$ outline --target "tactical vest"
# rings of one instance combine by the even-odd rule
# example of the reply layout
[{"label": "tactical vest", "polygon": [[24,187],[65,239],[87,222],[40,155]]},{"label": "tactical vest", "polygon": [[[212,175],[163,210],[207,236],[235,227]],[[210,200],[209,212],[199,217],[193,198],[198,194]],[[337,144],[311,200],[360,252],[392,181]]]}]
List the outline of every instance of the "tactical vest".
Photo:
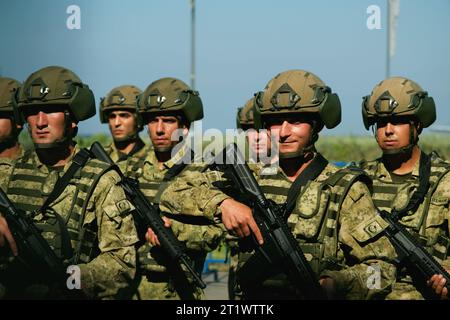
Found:
[{"label": "tactical vest", "polygon": [[[424,247],[440,262],[447,258],[450,245],[450,240],[448,236],[448,227],[445,222],[446,217],[443,216],[443,210],[449,203],[450,199],[437,196],[434,193],[443,177],[450,172],[450,164],[437,157],[431,156],[431,164],[430,185],[424,200],[419,207],[416,212],[410,212],[400,220],[400,223],[406,227],[409,232],[415,236]],[[398,183],[383,181],[376,176],[377,168],[382,165],[381,159],[363,163],[360,165],[369,175],[373,180],[373,201],[376,206],[381,209],[390,212],[395,205],[398,210],[407,205],[411,196],[419,184],[419,181],[407,181],[403,183]]]},{"label": "tactical vest", "polygon": [[[310,181],[300,190],[294,210],[288,218],[288,225],[302,250],[313,271],[318,275],[324,270],[339,270],[343,268],[342,257],[338,257],[338,232],[337,228],[341,206],[351,186],[357,181],[368,183],[368,178],[363,171],[353,168],[346,168],[337,171],[334,166],[328,165],[315,181]],[[279,173],[276,177],[262,176],[258,181],[267,198],[274,201],[283,208],[290,187],[293,183]],[[284,299],[291,299],[302,296],[298,289],[292,287],[284,274],[279,274],[264,281],[262,287],[268,287],[267,293],[271,297],[276,297]],[[239,265],[243,265],[252,253],[241,253],[239,257]],[[239,292],[239,288],[235,289]]]},{"label": "tactical vest", "polygon": [[[42,213],[35,211],[41,208],[46,198],[50,195],[57,180],[64,172],[50,171],[40,164],[36,154],[31,153],[15,164],[7,189],[7,193],[11,200],[17,207],[31,214],[37,225],[42,231],[43,235],[58,255],[65,259],[68,264],[86,263],[90,261],[100,253],[98,248],[97,223],[95,218],[87,222],[85,218],[87,209],[94,205],[91,197],[99,180],[111,167],[107,164],[94,159],[89,159],[85,166],[76,172],[63,192],[52,204],[50,209]],[[66,257],[62,251],[66,244],[62,238],[67,231],[70,243],[69,247],[73,250],[73,257]],[[64,202],[63,212],[53,212],[52,206]],[[65,233],[58,222],[62,220],[66,228]]]},{"label": "tactical vest", "polygon": [[111,144],[104,148],[106,153],[116,162],[123,173],[127,176],[133,178],[137,178],[137,174],[138,170],[142,167],[149,152],[151,152],[151,147],[145,145],[135,153],[129,156],[125,160],[117,161],[118,157],[118,152],[114,145],[115,144]]},{"label": "tactical vest", "polygon": [[[148,201],[157,206],[159,203],[161,195],[173,178],[185,171],[201,171],[206,169],[206,167],[201,165],[181,165],[177,168],[172,167],[169,169],[166,168],[162,170],[155,169],[144,172],[144,168],[143,164],[139,164],[139,166],[133,175],[138,176],[139,187],[146,197]],[[153,250],[146,241],[138,250],[139,262],[139,271],[145,274],[149,272],[166,273],[166,268],[154,259],[151,254],[151,250]],[[197,271],[201,271],[202,267],[203,267],[204,257],[190,257],[196,260]],[[158,275],[157,277],[161,277],[163,281],[167,280],[167,275],[165,276]],[[172,172],[173,168],[176,172]],[[152,278],[155,278],[154,273]]]}]

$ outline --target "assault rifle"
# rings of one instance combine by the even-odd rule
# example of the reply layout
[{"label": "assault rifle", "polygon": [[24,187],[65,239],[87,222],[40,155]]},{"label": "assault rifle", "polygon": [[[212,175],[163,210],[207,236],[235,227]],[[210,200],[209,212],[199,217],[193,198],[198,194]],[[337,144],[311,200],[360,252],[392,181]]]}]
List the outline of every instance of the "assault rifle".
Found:
[{"label": "assault rifle", "polygon": [[40,232],[30,217],[24,212],[16,208],[4,192],[0,188],[0,211],[7,222],[18,248],[18,258],[27,268],[33,272],[33,276],[40,277],[47,280],[63,280],[66,276],[62,261],[57,256],[47,242],[42,236]]},{"label": "assault rifle", "polygon": [[450,276],[448,273],[433,257],[398,221],[397,215],[389,213],[383,210],[379,212],[381,217],[390,224],[384,231],[384,232],[394,246],[397,252],[399,262],[405,266],[410,273],[416,285],[424,296],[431,299],[436,298],[435,294],[431,292],[431,288],[426,286],[426,282],[435,274],[441,274],[446,280],[446,287],[449,293],[450,291]]},{"label": "assault rifle", "polygon": [[306,299],[326,299],[325,293],[321,287],[316,276],[291,232],[280,209],[277,205],[266,198],[246,162],[236,145],[233,143],[228,145],[217,158],[212,166],[224,172],[225,177],[230,179],[244,197],[246,204],[253,208],[253,215],[264,239],[264,244],[260,246],[253,235],[253,246],[255,252],[237,273],[238,281],[244,293],[247,289],[269,277],[275,270],[279,270],[285,274],[293,285],[298,288]]}]

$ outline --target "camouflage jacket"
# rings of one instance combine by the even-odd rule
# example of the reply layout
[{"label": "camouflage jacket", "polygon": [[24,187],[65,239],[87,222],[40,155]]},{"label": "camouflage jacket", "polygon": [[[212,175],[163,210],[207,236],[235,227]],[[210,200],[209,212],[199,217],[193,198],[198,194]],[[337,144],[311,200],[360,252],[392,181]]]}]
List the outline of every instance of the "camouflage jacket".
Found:
[{"label": "camouflage jacket", "polygon": [[19,154],[16,159],[12,159],[4,157],[0,157],[0,188],[5,191],[5,188],[8,183],[13,166],[15,161],[23,156],[25,152],[22,146],[20,144]]},{"label": "camouflage jacket", "polygon": [[151,148],[150,146],[146,146],[143,141],[139,138],[136,143],[135,148],[128,154],[121,153],[116,147],[114,143],[112,143],[105,147],[105,151],[111,158],[115,162],[119,165],[119,167],[125,175],[130,176],[134,174],[143,164],[143,162],[148,153],[150,152]]},{"label": "camouflage jacket", "polygon": [[[176,214],[170,215],[171,223],[171,228],[179,241],[183,242],[186,246],[188,254],[194,262],[196,271],[201,273],[207,252],[211,251],[217,248],[224,234],[224,230],[220,224],[212,223],[207,219],[200,221],[191,216],[186,216],[181,212],[175,212]],[[199,172],[203,169],[203,164],[194,164],[180,165],[184,160],[189,161],[189,157],[185,159],[186,153],[186,148],[181,148],[171,159],[163,163],[161,168],[153,148],[147,155],[143,163],[143,166],[133,173],[134,177],[138,179],[140,188],[150,202],[158,204],[160,196],[169,185],[187,172],[195,171]],[[141,283],[140,288],[148,288],[140,290],[142,297],[150,299],[176,299],[183,298],[183,292],[191,291],[188,295],[193,294],[196,300],[202,298],[203,294],[202,290],[191,286],[182,290],[177,288],[171,293],[166,288],[177,282],[168,280],[174,275],[167,273],[167,266],[163,259],[159,258],[159,248],[153,247],[147,242],[138,249],[138,254],[140,263],[139,272],[147,276],[148,283]],[[159,293],[151,294],[147,291],[153,291],[158,292],[160,289],[160,284],[156,284],[157,279],[167,279],[164,289],[165,293]],[[190,274],[186,272],[187,279],[191,279]]]},{"label": "camouflage jacket", "polygon": [[[450,259],[448,255],[448,251],[450,247],[450,240],[449,236],[450,232],[450,211],[449,207],[450,199],[450,164],[437,156],[431,155],[431,165],[430,186],[426,194],[424,199],[416,211],[407,213],[399,222],[420,241],[436,259],[446,267],[450,269]],[[419,185],[419,165],[420,161],[417,162],[410,176],[402,181],[398,182],[393,181],[391,175],[384,165],[381,158],[374,161],[364,162],[360,164],[361,168],[365,170],[373,180],[373,200],[375,205],[381,209],[390,212],[393,208],[400,210],[408,204],[412,195]],[[406,285],[398,285],[406,290],[398,290],[397,297],[403,299],[417,298],[420,299],[421,295],[417,292],[412,292],[411,288],[407,289]],[[412,283],[411,279],[403,269],[399,274],[398,282],[408,283]],[[409,291],[408,294],[399,292],[401,291]]]},{"label": "camouflage jacket", "polygon": [[[388,239],[380,234],[386,224],[376,213],[367,185],[358,179],[356,174],[350,170],[342,171],[329,163],[315,180],[308,183],[301,191],[297,199],[295,207],[288,219],[288,224],[314,270],[321,276],[329,276],[335,280],[338,297],[348,299],[365,299],[382,298],[388,293],[395,278],[395,268],[394,264],[395,252]],[[183,179],[172,184],[166,192],[171,196],[162,195],[160,207],[170,212],[175,209],[193,215],[199,214],[208,215],[210,219],[216,219],[220,211],[218,207],[223,199],[214,184],[212,177],[192,171]],[[275,175],[258,176],[259,182],[267,197],[279,204],[284,204],[289,189],[292,183],[279,167]],[[377,286],[371,286],[371,270],[379,270]],[[189,199],[188,204],[178,199]]]},{"label": "camouflage jacket", "polygon": [[[77,171],[63,191],[50,205],[46,211],[34,214],[33,219],[38,226],[45,231],[43,235],[57,254],[61,246],[56,241],[61,231],[53,228],[54,221],[53,217],[57,214],[66,222],[66,227],[70,236],[70,243],[74,251],[74,255],[68,259],[67,264],[78,264],[81,271],[81,285],[84,292],[89,298],[96,298],[107,299],[124,297],[122,294],[135,274],[136,253],[134,245],[138,240],[131,213],[134,208],[126,198],[124,192],[118,185],[120,179],[119,175],[106,164],[95,159],[90,159],[82,169]],[[35,152],[23,157],[15,163],[7,189],[7,193],[13,203],[20,209],[30,212],[40,208],[53,189],[56,182],[72,164],[71,158],[62,170],[56,170],[41,163]],[[72,156],[79,150],[75,148]]]}]

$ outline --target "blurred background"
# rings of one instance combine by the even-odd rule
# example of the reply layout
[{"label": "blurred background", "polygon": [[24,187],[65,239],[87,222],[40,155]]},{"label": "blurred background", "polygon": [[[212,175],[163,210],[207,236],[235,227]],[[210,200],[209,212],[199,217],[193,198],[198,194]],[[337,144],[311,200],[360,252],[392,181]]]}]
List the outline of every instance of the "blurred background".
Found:
[{"label": "blurred background", "polygon": [[[339,1],[325,0],[308,1],[294,0],[128,0],[39,0],[0,0],[0,75],[24,81],[30,73],[49,65],[61,65],[73,70],[94,92],[97,101],[116,85],[132,84],[144,89],[154,80],[168,76],[176,77],[195,87],[200,93],[205,107],[205,117],[201,124],[203,130],[214,128],[222,131],[235,128],[236,108],[241,106],[278,73],[290,69],[304,69],[315,73],[340,96],[343,109],[341,125],[332,130],[324,130],[318,146],[319,150],[332,160],[348,161],[376,157],[378,153],[374,139],[363,127],[361,116],[362,95],[367,95],[378,82],[389,76],[399,75],[414,79],[434,98],[437,106],[437,121],[432,127],[425,129],[421,142],[426,150],[436,149],[443,157],[450,158],[450,107],[450,0],[343,0]],[[79,124],[79,143],[87,144],[96,139],[104,142],[109,139],[108,125],[101,125],[98,116]]]}]

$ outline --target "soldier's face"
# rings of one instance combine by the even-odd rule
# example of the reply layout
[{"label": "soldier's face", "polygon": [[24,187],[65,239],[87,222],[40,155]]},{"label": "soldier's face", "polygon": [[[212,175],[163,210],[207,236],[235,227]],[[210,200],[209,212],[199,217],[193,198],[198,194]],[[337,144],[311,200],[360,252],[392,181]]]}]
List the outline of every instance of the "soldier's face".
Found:
[{"label": "soldier's face", "polygon": [[297,153],[307,146],[310,142],[313,130],[312,122],[310,120],[296,116],[292,116],[288,117],[278,117],[268,120],[268,126],[270,130],[271,134],[275,136],[275,141],[278,141],[279,154],[282,156],[284,154],[293,154]]},{"label": "soldier's face", "polygon": [[[156,151],[161,152],[167,152],[172,150],[175,145],[180,141],[176,139],[172,139],[172,135],[174,134],[176,130],[181,129],[180,123],[177,117],[173,116],[157,116],[155,117],[150,117],[148,120],[148,130],[149,134],[152,144]],[[187,130],[186,128],[182,128],[183,130]]]},{"label": "soldier's face", "polygon": [[5,116],[4,118],[1,114],[0,116],[0,144],[8,138],[12,133],[12,123],[11,119]]},{"label": "soldier's face", "polygon": [[410,128],[411,124],[407,119],[403,119],[399,117],[400,118],[384,119],[380,119],[376,124],[376,131],[377,141],[380,148],[384,150],[397,149],[407,146],[409,144],[410,134]]},{"label": "soldier's face", "polygon": [[[44,144],[49,143],[53,143],[63,138],[65,133],[65,122],[64,107],[53,107],[55,106],[47,107],[43,106],[38,108],[31,108],[24,112],[25,117],[31,132],[31,137],[34,143],[39,143]],[[77,125],[72,122],[72,129]]]},{"label": "soldier's face", "polygon": [[252,128],[247,130],[247,135],[248,143],[252,153],[253,154],[259,157],[261,156],[265,156],[269,154],[270,154],[270,149],[271,145],[270,134],[268,130],[263,130],[259,131]]},{"label": "soldier's face", "polygon": [[125,141],[129,139],[135,135],[137,128],[136,118],[132,112],[125,110],[116,110],[109,112],[108,117],[109,128],[113,137],[113,141]]}]

